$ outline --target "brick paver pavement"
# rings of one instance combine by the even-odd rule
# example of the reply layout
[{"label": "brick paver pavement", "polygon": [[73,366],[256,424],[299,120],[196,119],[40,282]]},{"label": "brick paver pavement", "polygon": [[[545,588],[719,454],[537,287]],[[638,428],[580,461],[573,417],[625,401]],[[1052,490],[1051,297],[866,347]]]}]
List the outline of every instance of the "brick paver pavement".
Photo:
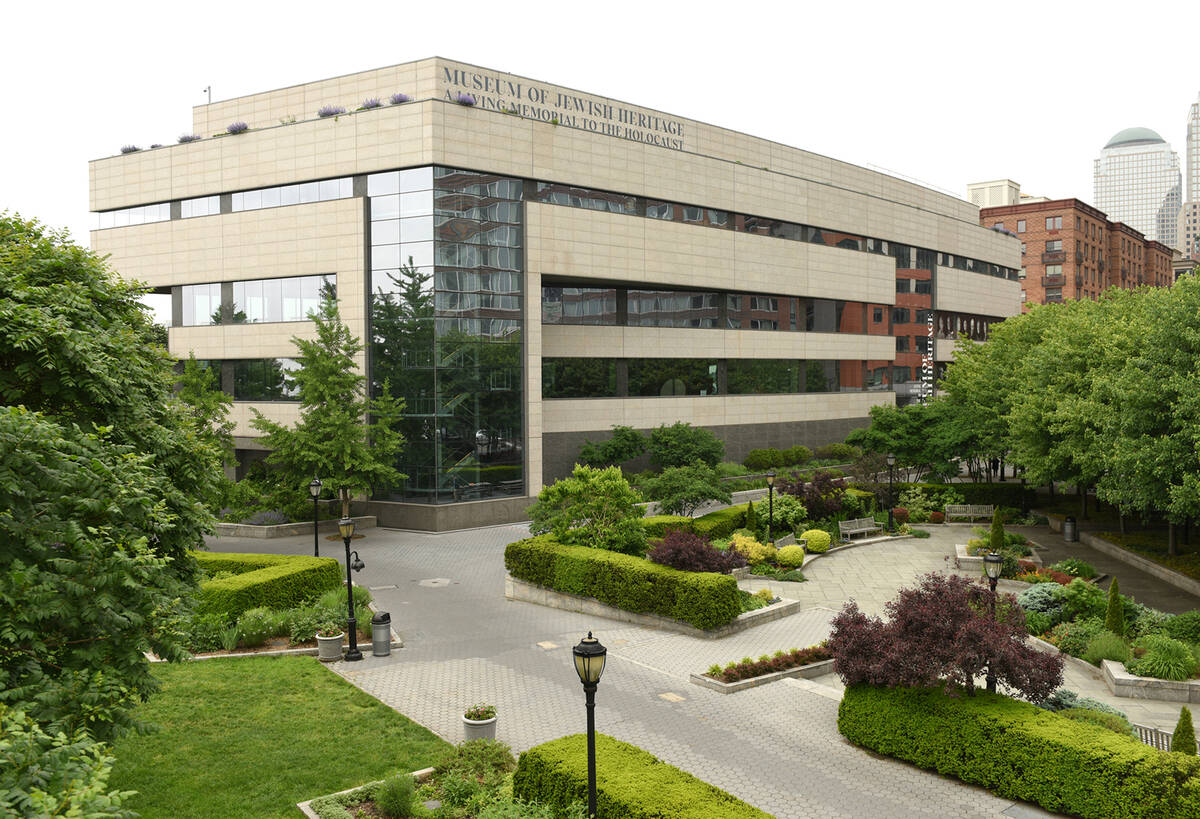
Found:
[{"label": "brick paver pavement", "polygon": [[[571,648],[590,628],[609,649],[609,661],[597,695],[597,730],[629,742],[779,817],[949,817],[1046,816],[1044,812],[896,761],[873,756],[846,742],[836,730],[838,687],[792,679],[726,696],[689,683],[688,675],[718,663],[813,643],[827,636],[829,619],[845,599],[855,598],[865,610],[875,612],[918,573],[942,569],[956,536],[947,531],[932,539],[893,541],[860,547],[823,558],[806,568],[809,583],[770,583],[784,597],[803,600],[806,607],[797,614],[721,640],[705,640],[504,599],[503,546],[526,533],[525,526],[504,526],[437,534],[375,529],[354,544],[367,566],[355,581],[372,588],[378,607],[389,612],[406,645],[387,657],[337,663],[331,669],[450,741],[462,740],[461,711],[481,700],[498,705],[498,737],[516,751],[585,728],[584,697],[572,665]],[[311,554],[311,536],[268,541],[226,538],[209,541],[214,550]],[[322,554],[341,558],[341,543],[322,538]]]}]

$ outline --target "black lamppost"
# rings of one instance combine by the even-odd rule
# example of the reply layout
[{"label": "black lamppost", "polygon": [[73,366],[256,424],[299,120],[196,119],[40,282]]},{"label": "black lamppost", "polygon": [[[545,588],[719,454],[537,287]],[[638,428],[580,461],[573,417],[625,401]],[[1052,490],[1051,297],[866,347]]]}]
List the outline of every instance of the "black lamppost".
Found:
[{"label": "black lamppost", "polygon": [[[996,617],[996,591],[998,580],[1002,572],[1003,560],[1002,556],[992,551],[984,557],[984,569],[989,582],[991,597],[990,607],[991,611],[991,617],[994,623]],[[986,679],[986,687],[989,692],[996,692],[996,678],[991,663],[989,663]]]},{"label": "black lamppost", "polygon": [[773,545],[772,533],[773,525],[773,487],[776,477],[775,472],[769,472],[766,476],[766,480],[769,498],[769,511],[767,533],[767,543]]},{"label": "black lamppost", "polygon": [[314,504],[314,556],[319,558],[318,522],[319,520],[318,503],[323,484],[317,476],[307,485]]},{"label": "black lamppost", "polygon": [[361,571],[365,565],[356,552],[351,553],[350,546],[354,534],[355,526],[353,519],[347,517],[339,520],[338,526],[345,545],[345,550],[347,579],[346,584],[348,603],[348,626],[350,645],[345,657],[345,661],[357,661],[362,659],[362,654],[357,647],[357,623],[355,615],[352,587],[351,570]]},{"label": "black lamppost", "polygon": [[888,531],[892,533],[895,529],[894,518],[894,508],[895,504],[894,493],[894,466],[896,460],[894,454],[889,453],[886,457],[889,472],[888,515]]},{"label": "black lamppost", "polygon": [[588,791],[588,818],[593,819],[596,815],[595,725],[594,721],[595,693],[606,662],[606,649],[589,631],[587,637],[582,639],[573,649],[575,668],[584,688],[586,697],[587,721]]}]

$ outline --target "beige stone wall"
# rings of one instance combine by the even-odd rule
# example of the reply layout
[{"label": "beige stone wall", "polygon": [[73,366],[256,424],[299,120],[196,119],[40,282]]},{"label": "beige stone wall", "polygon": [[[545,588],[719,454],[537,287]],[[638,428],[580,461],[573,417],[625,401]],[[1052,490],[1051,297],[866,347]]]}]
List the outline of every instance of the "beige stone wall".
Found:
[{"label": "beige stone wall", "polygon": [[894,337],[850,334],[773,332],[765,331],[637,327],[540,325],[542,353],[545,357],[683,358],[772,358],[858,360],[893,359],[895,351]]},{"label": "beige stone wall", "polygon": [[954,353],[957,342],[953,340],[943,339],[935,339],[934,357],[936,361],[940,361],[949,362],[954,360]]},{"label": "beige stone wall", "polygon": [[525,350],[525,402],[526,422],[524,452],[527,486],[530,494],[535,493],[542,486],[543,454],[543,426],[542,373],[541,360],[544,353],[544,328],[540,321],[541,309],[541,276],[536,273],[527,273],[524,278],[525,290],[525,319],[524,328]]},{"label": "beige stone wall", "polygon": [[679,420],[698,426],[771,423],[866,417],[871,406],[895,402],[891,392],[846,392],[799,395],[705,396],[596,399],[559,399],[543,403],[543,432],[548,433],[608,430],[617,423],[643,429],[659,426],[667,420]]},{"label": "beige stone wall", "polygon": [[1020,294],[1021,290],[1020,282],[939,266],[936,275],[935,309],[1004,317],[1016,315],[1021,312]]},{"label": "beige stone wall", "polygon": [[626,215],[536,203],[526,204],[527,268],[539,274],[651,283],[666,286],[709,287],[723,290],[844,299],[889,304],[895,304],[895,264],[892,258],[843,249]]}]

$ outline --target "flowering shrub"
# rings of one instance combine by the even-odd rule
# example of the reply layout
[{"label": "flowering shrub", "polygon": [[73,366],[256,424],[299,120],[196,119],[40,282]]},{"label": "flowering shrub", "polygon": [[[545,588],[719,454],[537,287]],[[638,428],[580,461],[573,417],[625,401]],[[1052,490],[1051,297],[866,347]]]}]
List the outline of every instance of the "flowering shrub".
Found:
[{"label": "flowering shrub", "polygon": [[[942,682],[949,694],[961,687],[972,693],[975,679],[990,670],[999,682],[1032,700],[1045,699],[1062,683],[1062,657],[1045,653],[1025,645],[1024,616],[1011,595],[995,595],[986,588],[957,575],[945,576],[933,573],[920,577],[917,587],[901,590],[898,597],[885,605],[888,621],[864,615],[851,600],[833,620],[829,646],[835,658],[835,669],[847,686],[863,683],[888,687],[923,687]],[[995,619],[989,613],[993,599],[997,602]]]},{"label": "flowering shrub", "polygon": [[394,93],[388,98],[391,105],[398,105],[410,101],[411,97],[409,95],[402,93]]},{"label": "flowering shrub", "polygon": [[652,547],[647,556],[650,561],[684,571],[729,573],[732,569],[746,566],[746,560],[743,555],[733,550],[723,551],[714,547],[704,538],[689,532],[678,530],[671,530]]},{"label": "flowering shrub", "polygon": [[372,109],[381,107],[381,101],[377,98],[368,98],[362,102],[361,108],[366,109]]},{"label": "flowering shrub", "polygon": [[466,719],[477,721],[491,719],[496,716],[496,708],[492,705],[481,703],[472,706],[465,711],[463,715]]},{"label": "flowering shrub", "polygon": [[1053,571],[1065,574],[1074,577],[1078,577],[1086,579],[1090,579],[1095,577],[1097,573],[1095,568],[1090,564],[1078,558],[1070,557],[1056,563],[1049,567]]},{"label": "flowering shrub", "polygon": [[202,137],[197,134],[183,134],[178,137],[177,142],[181,144],[188,143],[200,140]]},{"label": "flowering shrub", "polygon": [[318,116],[322,118],[326,118],[339,115],[346,113],[346,109],[341,106],[325,105],[318,110]]},{"label": "flowering shrub", "polygon": [[128,154],[142,150],[138,146],[134,145],[126,145],[121,147],[120,152],[123,154]]},{"label": "flowering shrub", "polygon": [[249,128],[248,124],[243,121],[240,121],[229,124],[226,131],[230,134],[239,134],[248,130]]},{"label": "flowering shrub", "polygon": [[456,95],[455,100],[458,103],[465,106],[472,106],[476,104],[475,96],[461,92]]},{"label": "flowering shrub", "polygon": [[1093,638],[1104,630],[1102,621],[1094,617],[1076,622],[1062,622],[1057,625],[1043,638],[1057,647],[1062,651],[1073,656],[1080,657],[1084,654],[1089,643]]},{"label": "flowering shrub", "polygon": [[715,664],[708,669],[705,676],[727,683],[737,682],[741,680],[798,667],[830,659],[832,655],[828,647],[828,640],[819,644],[802,649],[792,648],[786,652],[778,651],[773,655],[762,655],[757,661],[747,657],[740,661],[728,663],[724,668]]}]

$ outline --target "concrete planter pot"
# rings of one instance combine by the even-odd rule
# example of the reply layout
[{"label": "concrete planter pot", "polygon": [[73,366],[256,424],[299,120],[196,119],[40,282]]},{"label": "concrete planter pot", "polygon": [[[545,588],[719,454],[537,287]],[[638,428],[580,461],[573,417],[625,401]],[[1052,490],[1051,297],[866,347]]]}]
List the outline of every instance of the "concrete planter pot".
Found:
[{"label": "concrete planter pot", "polygon": [[496,734],[496,727],[497,717],[493,717],[483,720],[473,720],[469,719],[464,716],[462,719],[464,727],[464,741],[470,741],[480,739],[491,740],[495,740]]},{"label": "concrete planter pot", "polygon": [[344,637],[344,633],[340,633],[330,637],[323,637],[318,634],[316,638],[318,645],[318,659],[323,662],[332,662],[342,660],[342,644]]}]

